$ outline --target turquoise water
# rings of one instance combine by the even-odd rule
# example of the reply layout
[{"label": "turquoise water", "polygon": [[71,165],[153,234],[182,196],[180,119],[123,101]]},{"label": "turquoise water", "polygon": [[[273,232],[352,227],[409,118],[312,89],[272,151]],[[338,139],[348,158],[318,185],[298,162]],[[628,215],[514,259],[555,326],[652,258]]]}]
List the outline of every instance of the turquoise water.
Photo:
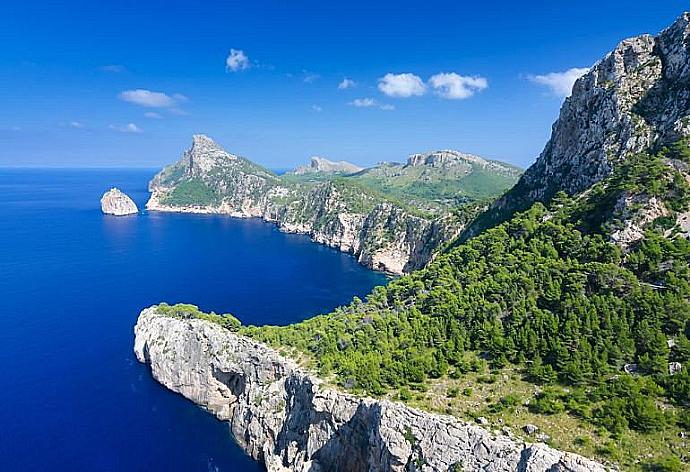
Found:
[{"label": "turquoise water", "polygon": [[146,185],[154,170],[0,170],[0,440],[0,470],[119,470],[249,471],[262,470],[230,440],[227,425],[156,383],[132,354],[133,326],[141,308],[160,302],[193,302],[205,310],[233,313],[246,323],[285,324],[329,310],[356,295],[364,296],[373,286],[386,282],[383,275],[361,268],[352,257],[309,241],[305,236],[283,234],[271,225],[257,220],[240,220],[217,216],[147,213],[119,218],[100,214],[100,194],[114,185],[131,195],[142,209],[147,198]]}]

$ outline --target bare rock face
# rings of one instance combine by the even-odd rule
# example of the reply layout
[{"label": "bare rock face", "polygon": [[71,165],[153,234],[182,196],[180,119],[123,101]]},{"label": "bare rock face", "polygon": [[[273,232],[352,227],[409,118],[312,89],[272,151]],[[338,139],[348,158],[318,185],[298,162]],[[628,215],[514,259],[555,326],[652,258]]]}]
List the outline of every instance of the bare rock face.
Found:
[{"label": "bare rock face", "polygon": [[[558,120],[553,125],[551,137],[538,159],[523,175],[515,187],[494,203],[490,212],[503,219],[516,212],[527,208],[536,201],[547,201],[560,190],[572,195],[583,191],[610,175],[616,165],[632,154],[651,149],[657,149],[690,134],[690,13],[684,13],[669,27],[656,36],[646,34],[624,40],[613,50],[576,81],[571,94],[562,105]],[[475,225],[465,233],[472,235],[483,229]]]},{"label": "bare rock face", "polygon": [[101,199],[101,208],[103,213],[118,216],[124,216],[138,213],[138,208],[131,198],[117,188],[112,188],[103,195]]},{"label": "bare rock face", "polygon": [[325,158],[317,156],[311,157],[309,166],[300,166],[293,170],[291,173],[299,175],[314,173],[332,173],[351,174],[363,170],[363,168],[346,161],[331,161]]},{"label": "bare rock face", "polygon": [[574,454],[556,450],[542,444],[526,444],[501,434],[493,434],[475,424],[465,423],[452,417],[427,413],[396,403],[352,396],[326,387],[317,379],[274,351],[250,339],[236,335],[214,323],[203,320],[171,318],[159,314],[155,306],[142,311],[135,327],[135,352],[139,361],[149,364],[154,378],[165,386],[198,404],[228,423],[235,440],[250,456],[264,464],[269,472],[288,471],[323,472],[336,469],[342,472],[417,471],[481,470],[487,472],[511,471],[530,472],[544,471],[597,472],[606,470],[604,466]]}]

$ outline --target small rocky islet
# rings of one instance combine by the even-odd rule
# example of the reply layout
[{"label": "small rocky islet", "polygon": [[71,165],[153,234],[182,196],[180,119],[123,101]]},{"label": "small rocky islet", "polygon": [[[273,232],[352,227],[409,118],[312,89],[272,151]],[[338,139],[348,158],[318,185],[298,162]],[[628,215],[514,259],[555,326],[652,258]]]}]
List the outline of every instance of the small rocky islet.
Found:
[{"label": "small rocky islet", "polygon": [[100,201],[101,209],[104,214],[118,216],[124,216],[136,214],[138,213],[138,209],[134,201],[127,195],[117,188],[112,188],[104,193]]}]

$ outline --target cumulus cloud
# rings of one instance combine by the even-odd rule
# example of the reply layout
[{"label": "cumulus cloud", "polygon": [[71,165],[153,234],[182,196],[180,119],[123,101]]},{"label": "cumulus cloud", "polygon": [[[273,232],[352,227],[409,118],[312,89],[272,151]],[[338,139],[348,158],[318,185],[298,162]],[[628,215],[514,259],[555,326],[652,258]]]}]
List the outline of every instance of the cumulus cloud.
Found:
[{"label": "cumulus cloud", "polygon": [[343,78],[343,80],[338,84],[338,88],[339,90],[343,90],[351,88],[353,88],[356,86],[356,82],[354,80],[347,78]]},{"label": "cumulus cloud", "polygon": [[359,108],[370,108],[375,107],[384,110],[393,110],[396,108],[392,105],[388,104],[382,104],[378,102],[372,98],[358,98],[349,103],[349,105]]},{"label": "cumulus cloud", "polygon": [[173,94],[172,96],[162,92],[158,92],[142,89],[137,89],[133,90],[127,90],[120,93],[119,98],[124,101],[141,106],[152,108],[173,108],[179,105],[179,103],[187,101],[187,97],[181,94]]},{"label": "cumulus cloud", "polygon": [[109,129],[123,133],[141,133],[144,131],[134,123],[129,123],[124,125],[109,125]]},{"label": "cumulus cloud", "polygon": [[411,73],[405,73],[397,74],[389,73],[379,79],[378,88],[384,94],[391,97],[403,97],[420,96],[426,94],[426,85],[419,76]]},{"label": "cumulus cloud", "polygon": [[249,69],[251,66],[248,56],[242,50],[231,48],[229,54],[226,59],[226,70],[234,72]]},{"label": "cumulus cloud", "polygon": [[321,106],[317,105],[311,105],[311,109],[316,112],[320,112],[324,109]]},{"label": "cumulus cloud", "polygon": [[576,80],[589,71],[589,68],[572,68],[562,72],[553,72],[542,75],[529,75],[528,79],[534,83],[547,87],[555,95],[562,97],[567,97],[571,94],[573,86]]},{"label": "cumulus cloud", "polygon": [[465,99],[470,97],[476,93],[488,87],[488,82],[486,78],[478,76],[463,76],[452,72],[450,73],[440,73],[433,76],[429,79],[429,85],[434,89],[434,93],[440,97],[447,99]]}]

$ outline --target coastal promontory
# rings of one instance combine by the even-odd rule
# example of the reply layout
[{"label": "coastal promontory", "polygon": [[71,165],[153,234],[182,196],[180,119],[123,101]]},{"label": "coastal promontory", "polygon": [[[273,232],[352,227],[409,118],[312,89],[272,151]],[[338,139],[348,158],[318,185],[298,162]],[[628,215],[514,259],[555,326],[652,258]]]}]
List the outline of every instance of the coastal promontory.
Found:
[{"label": "coastal promontory", "polygon": [[112,188],[103,195],[101,199],[101,209],[104,214],[119,216],[124,216],[138,213],[138,208],[132,199],[127,195],[117,188]]}]

